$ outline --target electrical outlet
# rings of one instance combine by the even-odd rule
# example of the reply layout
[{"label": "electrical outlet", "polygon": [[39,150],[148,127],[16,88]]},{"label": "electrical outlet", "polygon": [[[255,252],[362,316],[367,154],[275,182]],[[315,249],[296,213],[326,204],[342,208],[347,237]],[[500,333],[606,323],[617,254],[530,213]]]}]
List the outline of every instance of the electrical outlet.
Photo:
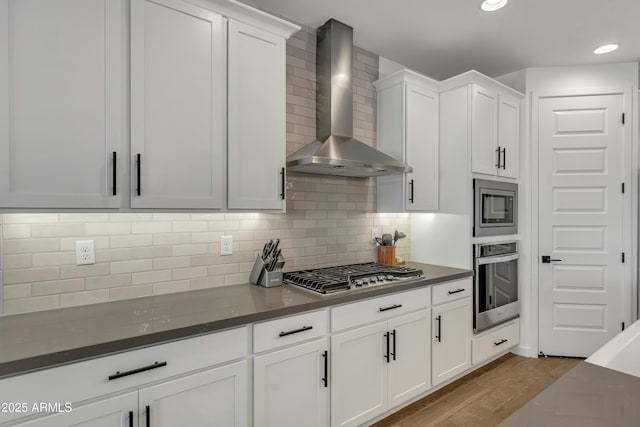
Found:
[{"label": "electrical outlet", "polygon": [[377,243],[376,242],[375,238],[379,236],[379,229],[377,228],[371,228],[371,239],[373,243]]},{"label": "electrical outlet", "polygon": [[84,241],[76,241],[76,265],[84,265],[95,264],[95,255],[94,240],[86,240]]},{"label": "electrical outlet", "polygon": [[231,255],[233,252],[233,240],[232,236],[221,236],[220,247],[220,253],[222,256],[227,255]]}]

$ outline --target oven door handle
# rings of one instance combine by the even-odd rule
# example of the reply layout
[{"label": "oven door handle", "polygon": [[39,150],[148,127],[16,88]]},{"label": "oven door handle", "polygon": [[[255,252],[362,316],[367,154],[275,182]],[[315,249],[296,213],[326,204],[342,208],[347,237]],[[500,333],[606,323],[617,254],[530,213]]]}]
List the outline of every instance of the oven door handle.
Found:
[{"label": "oven door handle", "polygon": [[476,265],[492,264],[497,263],[506,262],[518,259],[519,255],[517,254],[511,254],[513,255],[502,256],[482,257],[476,258]]}]

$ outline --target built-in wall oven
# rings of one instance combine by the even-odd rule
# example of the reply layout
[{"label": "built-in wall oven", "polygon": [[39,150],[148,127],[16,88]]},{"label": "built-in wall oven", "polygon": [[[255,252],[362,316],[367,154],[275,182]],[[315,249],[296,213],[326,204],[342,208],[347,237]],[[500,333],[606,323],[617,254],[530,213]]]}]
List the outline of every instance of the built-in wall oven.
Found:
[{"label": "built-in wall oven", "polygon": [[513,240],[508,242],[481,244],[474,245],[475,284],[474,289],[474,332],[480,332],[501,323],[519,316],[518,273],[518,242]]},{"label": "built-in wall oven", "polygon": [[485,236],[517,234],[518,216],[517,208],[518,200],[518,185],[514,183],[478,179],[474,179],[474,222],[473,235],[477,237]]}]

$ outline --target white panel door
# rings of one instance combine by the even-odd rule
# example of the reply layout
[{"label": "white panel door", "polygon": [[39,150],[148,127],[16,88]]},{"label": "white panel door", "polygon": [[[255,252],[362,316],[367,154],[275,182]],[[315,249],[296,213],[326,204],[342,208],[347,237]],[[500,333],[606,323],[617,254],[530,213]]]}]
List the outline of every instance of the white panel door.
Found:
[{"label": "white panel door", "polygon": [[501,152],[500,166],[498,170],[499,176],[514,178],[518,178],[519,174],[519,154],[520,132],[520,101],[500,94],[499,98],[498,131],[498,146]]},{"label": "white panel door", "polygon": [[230,20],[228,39],[228,109],[228,208],[233,209],[259,209],[280,210],[284,208],[286,141],[286,87],[285,40],[270,33],[248,25]]},{"label": "white panel door", "polygon": [[432,307],[432,379],[433,385],[439,384],[467,370],[471,365],[471,338],[472,322],[471,317],[472,311],[471,298],[466,298],[461,300]]},{"label": "white panel door", "polygon": [[139,390],[139,425],[159,427],[192,426],[205,427],[218,427],[247,426],[248,399],[247,362],[243,361],[201,372]]},{"label": "white panel door", "polygon": [[388,407],[392,408],[429,389],[431,382],[430,361],[431,357],[430,318],[431,310],[427,309],[389,320],[388,329],[392,334],[392,356],[388,366]]},{"label": "white panel door", "polygon": [[335,427],[342,426],[357,426],[374,417],[383,413],[387,408],[387,377],[386,344],[387,322],[380,322],[375,324],[332,336],[331,341],[331,425]]},{"label": "white panel door", "polygon": [[471,87],[471,100],[472,104],[471,125],[472,172],[491,175],[497,175],[498,155],[497,148],[498,94],[474,84]]},{"label": "white panel door", "polygon": [[17,424],[16,427],[128,427],[137,425],[138,392],[134,391],[126,394],[113,397],[82,406],[73,405],[71,411],[67,413],[60,413],[31,421]]},{"label": "white panel door", "polygon": [[[124,0],[0,0],[0,207],[95,208],[117,208],[121,205],[122,179],[127,163],[125,152],[126,53]],[[114,173],[113,152],[117,156]],[[116,179],[114,196],[114,175]]]},{"label": "white panel door", "polygon": [[413,173],[406,174],[407,185],[406,206],[406,211],[436,211],[438,207],[439,196],[438,191],[439,138],[438,129],[438,93],[407,84],[406,92],[406,162],[413,167]]},{"label": "white panel door", "polygon": [[621,122],[623,95],[600,95],[540,99],[539,105],[539,256],[550,256],[553,262],[539,264],[539,351],[552,355],[586,357],[619,332],[624,318],[624,270],[621,257],[623,250],[623,207],[624,196],[621,192],[623,177],[623,126]]},{"label": "white panel door", "polygon": [[254,362],[254,427],[297,427],[302,426],[315,427],[323,427],[328,425],[329,408],[328,403],[328,342],[326,338],[309,343],[255,357]]},{"label": "white panel door", "polygon": [[226,101],[224,82],[224,51],[223,18],[219,15],[181,0],[131,0],[131,204],[133,208],[221,208],[224,185],[224,105]]}]

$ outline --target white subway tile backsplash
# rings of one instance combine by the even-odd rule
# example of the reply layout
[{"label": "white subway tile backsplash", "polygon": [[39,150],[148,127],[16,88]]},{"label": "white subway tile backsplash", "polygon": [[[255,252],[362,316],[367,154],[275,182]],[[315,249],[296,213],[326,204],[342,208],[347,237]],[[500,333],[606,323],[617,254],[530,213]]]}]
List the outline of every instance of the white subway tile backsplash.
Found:
[{"label": "white subway tile backsplash", "polygon": [[31,293],[33,296],[61,294],[65,293],[83,291],[85,290],[85,279],[81,278],[77,278],[75,279],[61,280],[33,283],[31,286]]},{"label": "white subway tile backsplash", "polygon": [[107,302],[109,299],[109,289],[104,289],[100,290],[96,290],[63,294],[60,295],[60,307],[68,307],[82,305],[93,304],[103,302]]},{"label": "white subway tile backsplash", "polygon": [[138,272],[148,271],[152,270],[152,260],[133,260],[129,261],[122,261],[114,262],[110,263],[110,274],[116,274]]}]

